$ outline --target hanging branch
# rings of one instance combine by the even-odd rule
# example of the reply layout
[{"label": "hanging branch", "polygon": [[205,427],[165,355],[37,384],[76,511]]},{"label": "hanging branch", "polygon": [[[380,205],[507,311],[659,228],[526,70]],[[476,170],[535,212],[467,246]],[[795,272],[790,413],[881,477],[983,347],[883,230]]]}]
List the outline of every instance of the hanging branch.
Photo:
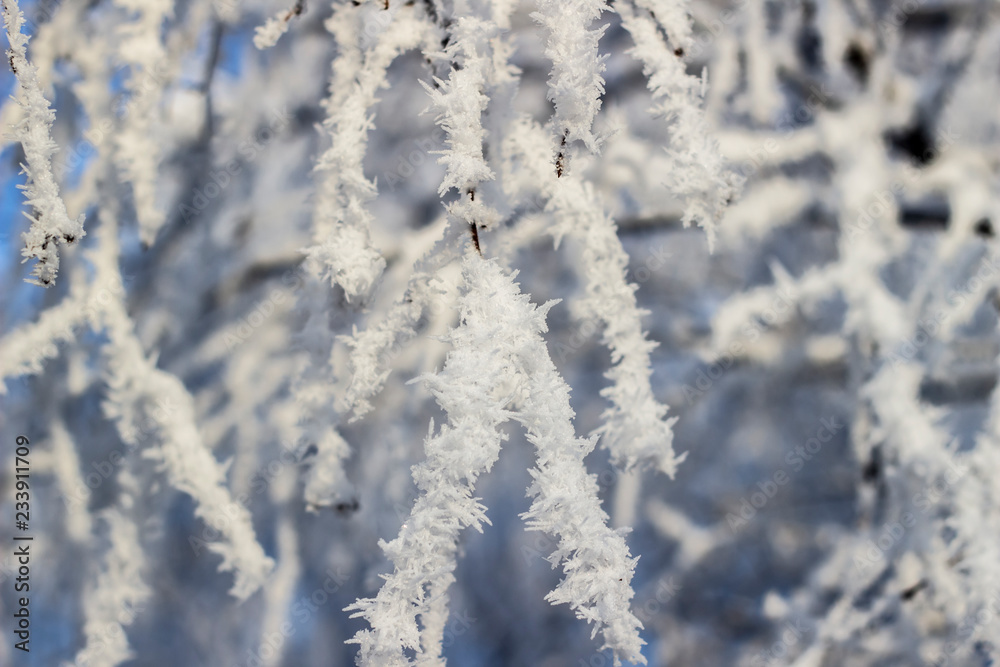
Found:
[{"label": "hanging branch", "polygon": [[323,102],[328,114],[323,126],[333,142],[317,161],[318,186],[313,221],[313,243],[306,250],[308,268],[313,275],[324,277],[344,289],[348,301],[364,300],[373,288],[385,266],[385,261],[371,243],[370,232],[372,217],[366,205],[378,194],[375,184],[366,178],[362,165],[367,145],[367,136],[372,126],[371,110],[376,103],[378,90],[386,85],[387,69],[399,55],[418,46],[430,24],[420,18],[413,8],[404,8],[396,13],[385,30],[370,49],[362,50],[358,42],[362,30],[365,6],[340,5],[325,25],[342,49],[340,57],[334,61],[330,96]]},{"label": "hanging branch", "polygon": [[324,105],[329,115],[323,124],[333,143],[320,157],[315,167],[319,182],[313,218],[313,244],[305,249],[309,284],[301,300],[308,321],[298,337],[309,356],[299,367],[293,389],[303,443],[317,449],[306,479],[305,498],[310,508],[325,507],[349,500],[354,493],[341,463],[350,455],[350,447],[337,430],[340,422],[334,391],[336,384],[331,363],[333,348],[326,309],[328,289],[317,282],[323,278],[342,288],[348,301],[365,301],[385,268],[385,260],[370,242],[371,215],[366,204],[377,195],[375,184],[365,177],[363,167],[368,133],[372,126],[371,113],[379,89],[386,85],[387,69],[399,55],[418,46],[431,26],[410,7],[399,11],[374,44],[364,50],[358,38],[364,22],[363,6],[340,5],[325,25],[342,48],[341,57],[334,61],[332,82]]},{"label": "hanging branch", "polygon": [[23,108],[23,115],[14,128],[13,136],[21,143],[27,163],[20,165],[27,178],[27,183],[20,187],[26,193],[26,203],[34,210],[32,215],[24,214],[32,221],[29,230],[22,235],[24,246],[21,253],[25,261],[32,259],[37,260],[32,270],[30,283],[48,287],[54,284],[60,265],[59,246],[73,244],[85,235],[83,227],[84,215],[74,220],[69,218],[65,204],[59,195],[58,186],[52,170],[51,159],[57,148],[50,132],[56,115],[40,89],[35,66],[27,59],[28,35],[23,33],[24,17],[16,0],[2,0],[4,22],[10,47],[7,53],[10,66],[18,82],[17,102]]},{"label": "hanging branch", "polygon": [[125,630],[135,620],[136,612],[150,596],[150,587],[143,579],[143,571],[147,558],[140,543],[138,526],[126,512],[133,507],[138,490],[136,481],[127,469],[118,475],[118,480],[123,489],[120,508],[112,508],[103,512],[102,518],[108,529],[108,548],[104,555],[101,570],[84,599],[84,645],[75,656],[73,665],[99,665],[114,667],[135,657],[135,653],[130,649]]},{"label": "hanging branch", "polygon": [[593,132],[594,119],[600,109],[604,88],[603,74],[607,57],[600,55],[598,45],[608,25],[593,29],[589,27],[609,7],[603,0],[537,0],[538,11],[532,14],[532,18],[544,28],[548,36],[545,53],[553,65],[548,81],[548,99],[554,103],[555,113],[552,119],[552,128],[561,143],[556,168],[561,173],[564,168],[566,144],[581,140],[591,152],[598,152],[600,142]]},{"label": "hanging branch", "polygon": [[[716,237],[716,225],[728,205],[735,197],[741,185],[740,178],[727,170],[717,142],[711,135],[701,104],[707,84],[707,72],[700,77],[688,75],[683,57],[692,45],[691,21],[687,13],[685,0],[626,0],[615,4],[615,11],[620,15],[623,27],[630,33],[635,44],[630,53],[643,64],[643,70],[655,103],[654,113],[668,122],[670,141],[667,151],[673,165],[667,172],[666,187],[684,203],[683,225],[695,222],[705,230],[710,250],[714,248]],[[667,35],[669,43],[664,42],[658,27]]]},{"label": "hanging branch", "polygon": [[260,50],[265,50],[274,46],[283,34],[288,31],[292,19],[301,15],[305,11],[306,5],[305,0],[297,0],[290,9],[279,12],[267,21],[265,25],[257,27],[253,41],[255,47]]},{"label": "hanging branch", "polygon": [[[538,451],[538,466],[530,492],[536,499],[526,516],[530,526],[558,536],[560,542],[553,559],[564,562],[565,580],[546,598],[555,603],[566,603],[603,633],[606,646],[615,652],[616,660],[642,661],[638,631],[641,625],[628,609],[634,565],[622,536],[609,528],[598,497],[595,479],[587,473],[582,461],[594,443],[574,437],[568,387],[555,370],[541,334],[547,330],[544,317],[555,301],[536,308],[497,262],[470,253],[463,262],[464,295],[460,299],[461,324],[447,337],[452,346],[442,372],[424,377],[449,422],[425,441],[426,460],[412,470],[420,494],[397,538],[381,546],[395,567],[375,597],[360,600],[348,608],[368,621],[372,630],[360,630],[350,642],[360,644],[359,666],[398,667],[412,664],[441,665],[442,633],[447,616],[447,590],[453,582],[460,533],[469,526],[480,530],[488,522],[484,508],[473,495],[477,479],[494,465],[505,437],[499,427],[513,416],[523,423]],[[416,652],[415,662],[407,658],[406,651]]]},{"label": "hanging branch", "polygon": [[[122,440],[128,445],[138,446],[136,433],[148,431],[153,446],[146,445],[142,454],[160,464],[172,486],[190,495],[196,504],[195,514],[221,533],[225,541],[208,544],[208,549],[222,556],[221,570],[235,572],[235,583],[230,593],[239,599],[246,599],[262,585],[274,565],[257,540],[247,507],[234,501],[225,485],[225,467],[217,462],[203,442],[197,426],[193,399],[177,376],[156,367],[155,359],[146,355],[135,333],[135,325],[129,317],[119,288],[117,297],[110,299],[100,312],[100,321],[108,337],[103,350],[106,362],[107,395],[102,407],[106,416],[115,422]],[[103,211],[97,250],[94,254],[95,279],[110,284],[121,280],[118,265],[119,252],[116,223],[112,211]],[[174,407],[169,415],[155,408],[158,400]]]},{"label": "hanging branch", "polygon": [[164,211],[157,205],[157,184],[161,159],[161,142],[157,140],[157,132],[162,131],[157,122],[167,80],[168,68],[167,53],[161,38],[162,25],[173,15],[173,0],[115,0],[115,4],[135,14],[134,20],[118,27],[119,40],[118,57],[131,69],[126,88],[129,94],[127,112],[116,138],[116,161],[127,183],[131,184],[141,239],[146,246],[152,245],[166,218]]},{"label": "hanging branch", "polygon": [[575,171],[560,178],[551,173],[543,150],[545,131],[529,119],[521,118],[504,148],[509,158],[523,165],[521,179],[537,188],[554,223],[546,229],[558,245],[563,238],[571,238],[581,246],[582,254],[578,269],[585,287],[585,296],[578,306],[580,320],[601,322],[604,328],[603,342],[611,352],[612,367],[606,375],[613,383],[601,391],[613,404],[603,414],[604,424],[597,432],[602,435],[601,445],[608,450],[615,465],[628,469],[637,466],[652,465],[672,478],[686,454],[676,455],[672,447],[674,418],[664,419],[669,408],[657,400],[650,385],[651,367],[650,354],[657,344],[648,340],[641,321],[645,312],[638,307],[635,295],[636,286],[628,281],[626,275],[628,256],[621,244],[614,221],[605,213],[603,204],[592,187]]}]

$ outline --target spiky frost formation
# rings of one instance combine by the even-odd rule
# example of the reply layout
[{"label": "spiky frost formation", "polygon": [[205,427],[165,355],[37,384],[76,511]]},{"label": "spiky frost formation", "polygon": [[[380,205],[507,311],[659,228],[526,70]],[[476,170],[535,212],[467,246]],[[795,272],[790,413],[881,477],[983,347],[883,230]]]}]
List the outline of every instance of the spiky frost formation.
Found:
[{"label": "spiky frost formation", "polygon": [[333,284],[343,288],[349,300],[363,300],[373,288],[385,266],[385,261],[370,241],[372,217],[366,205],[377,195],[376,185],[365,176],[362,165],[367,145],[367,134],[373,128],[371,115],[378,90],[387,84],[387,69],[399,55],[420,45],[429,26],[417,17],[413,7],[405,7],[391,16],[388,25],[370,48],[363,48],[360,39],[369,23],[365,19],[370,6],[339,5],[326,24],[342,49],[340,57],[334,61],[330,95],[324,102],[328,115],[323,125],[333,144],[319,158],[316,165],[318,189],[313,221],[313,243],[306,250],[308,265],[314,275],[326,277]]},{"label": "spiky frost formation", "polygon": [[544,150],[544,131],[530,120],[521,117],[504,148],[507,162],[520,165],[520,170],[508,176],[531,193],[537,190],[554,222],[544,230],[553,236],[557,246],[565,238],[572,239],[580,248],[580,261],[575,267],[585,291],[582,300],[577,303],[578,319],[603,325],[602,341],[611,352],[612,366],[606,375],[613,382],[601,392],[611,402],[599,431],[602,436],[602,446],[610,452],[614,463],[623,468],[651,465],[672,478],[686,454],[676,455],[673,449],[673,418],[665,418],[669,408],[656,399],[650,383],[651,371],[650,354],[657,344],[647,339],[642,320],[646,312],[638,307],[635,292],[638,287],[627,279],[628,256],[623,247],[614,221],[605,211],[599,196],[574,167],[559,177],[549,169]]},{"label": "spiky frost formation", "polygon": [[556,110],[551,124],[561,146],[580,140],[592,151],[598,151],[599,142],[593,131],[593,122],[601,106],[601,98],[604,93],[604,74],[606,57],[599,53],[599,41],[608,25],[591,28],[592,23],[609,7],[603,0],[538,0],[538,11],[531,16],[545,29],[548,36],[545,54],[553,63],[548,82],[548,97],[554,104]]},{"label": "spiky frost formation", "polygon": [[28,35],[22,32],[24,17],[16,0],[2,0],[3,17],[10,48],[7,55],[18,82],[17,102],[22,108],[21,118],[14,127],[13,137],[20,141],[24,151],[26,163],[21,166],[28,182],[22,188],[26,195],[26,202],[33,210],[31,227],[23,235],[24,247],[21,253],[25,261],[36,259],[29,282],[47,287],[53,284],[58,273],[60,262],[59,247],[76,243],[84,235],[83,216],[72,220],[60,195],[50,160],[57,148],[50,134],[55,115],[41,89],[35,67],[27,58]]},{"label": "spiky frost formation", "polygon": [[[494,466],[504,437],[498,427],[513,417],[522,422],[538,451],[538,466],[532,473],[535,481],[529,491],[536,499],[526,517],[532,527],[557,536],[559,545],[551,560],[563,563],[566,577],[547,598],[554,603],[566,603],[603,633],[606,646],[614,651],[617,660],[642,661],[638,631],[641,625],[628,609],[634,564],[622,535],[609,529],[597,495],[597,484],[582,462],[594,443],[574,436],[568,388],[555,370],[541,334],[547,330],[544,317],[554,302],[535,308],[510,275],[495,262],[470,254],[463,263],[464,293],[460,300],[461,323],[447,338],[452,347],[442,372],[424,377],[449,421],[425,440],[426,460],[412,469],[420,494],[397,538],[381,545],[395,568],[374,598],[362,599],[349,608],[368,621],[372,629],[359,631],[351,641],[360,645],[358,665],[396,667],[413,664],[441,665],[442,634],[447,618],[447,590],[453,582],[459,538],[463,529],[489,523],[485,509],[474,496],[476,480]],[[416,652],[415,663],[406,656],[409,651]]]},{"label": "spiky frost formation", "polygon": [[[669,123],[670,142],[667,148],[672,164],[665,183],[671,192],[683,201],[684,211],[682,220],[685,225],[696,223],[706,231],[710,249],[714,248],[717,233],[716,226],[730,202],[736,198],[743,181],[735,174],[727,171],[725,162],[701,108],[707,81],[707,71],[700,77],[687,75],[685,57],[693,43],[690,17],[685,0],[627,0],[615,5],[615,10],[621,17],[623,26],[631,35],[635,43],[631,52],[642,64],[655,104],[653,112]],[[669,44],[664,43],[659,30],[668,36]]]}]

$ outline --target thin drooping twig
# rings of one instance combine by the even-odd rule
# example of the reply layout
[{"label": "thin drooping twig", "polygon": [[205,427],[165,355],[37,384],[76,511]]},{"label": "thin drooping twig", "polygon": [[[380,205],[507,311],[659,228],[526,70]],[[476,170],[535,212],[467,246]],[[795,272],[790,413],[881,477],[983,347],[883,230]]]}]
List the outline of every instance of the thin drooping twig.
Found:
[{"label": "thin drooping twig", "polygon": [[59,246],[74,244],[84,236],[83,215],[74,220],[69,217],[52,169],[51,159],[57,147],[51,136],[51,127],[56,115],[42,92],[34,65],[27,58],[28,35],[22,32],[24,17],[16,0],[3,0],[2,5],[4,21],[9,42],[8,60],[18,82],[18,103],[23,109],[23,116],[14,128],[14,135],[23,147],[26,162],[21,169],[27,176],[27,183],[19,187],[26,193],[26,202],[33,210],[30,229],[23,235],[24,247],[21,253],[25,261],[36,259],[29,282],[47,287],[54,283],[60,265]]}]

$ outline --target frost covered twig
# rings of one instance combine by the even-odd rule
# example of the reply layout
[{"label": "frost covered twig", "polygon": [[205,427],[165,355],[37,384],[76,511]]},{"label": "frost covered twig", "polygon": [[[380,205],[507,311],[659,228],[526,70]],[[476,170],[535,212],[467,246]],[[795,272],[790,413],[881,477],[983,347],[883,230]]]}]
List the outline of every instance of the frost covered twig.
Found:
[{"label": "frost covered twig", "polygon": [[598,43],[608,25],[590,29],[591,25],[608,7],[604,0],[538,0],[538,11],[531,16],[549,33],[545,54],[553,62],[548,84],[549,89],[548,98],[556,105],[551,127],[563,146],[578,140],[583,142],[589,150],[597,152],[600,143],[593,132],[593,122],[601,106],[601,97],[604,93],[605,56],[599,54]]},{"label": "frost covered twig", "polygon": [[575,179],[560,179],[549,205],[560,220],[554,234],[569,232],[582,243],[583,262],[582,271],[586,286],[586,295],[580,306],[580,312],[585,319],[595,319],[604,323],[603,342],[611,352],[612,368],[606,373],[612,384],[600,392],[613,404],[603,415],[605,423],[598,431],[603,437],[602,444],[611,454],[613,462],[625,468],[651,463],[660,471],[672,478],[686,454],[676,455],[672,447],[675,418],[665,419],[668,408],[657,400],[650,385],[651,369],[650,354],[657,344],[647,339],[641,320],[646,311],[639,308],[634,294],[636,287],[626,279],[628,256],[621,244],[614,222],[607,215],[593,190]]},{"label": "frost covered twig", "polygon": [[302,362],[293,389],[304,443],[315,446],[316,456],[307,478],[306,499],[311,508],[327,506],[352,493],[341,462],[350,454],[350,447],[339,433],[332,364],[333,343],[324,306],[328,290],[319,280],[329,280],[331,285],[341,287],[348,301],[367,299],[386,266],[383,256],[371,245],[370,232],[372,217],[366,206],[376,193],[376,185],[365,177],[363,165],[368,133],[372,126],[370,114],[379,89],[386,85],[387,69],[398,56],[420,44],[428,27],[410,7],[399,11],[374,44],[365,50],[359,40],[368,6],[338,6],[326,25],[342,49],[341,57],[334,61],[332,81],[324,105],[328,114],[324,126],[333,143],[315,164],[319,183],[313,215],[312,244],[304,250],[310,284],[301,301],[308,320],[298,339],[308,351],[308,358]]},{"label": "frost covered twig", "polygon": [[427,265],[433,257],[445,258],[442,242],[419,262],[408,282],[403,298],[394,304],[385,315],[361,331],[354,331],[351,335],[340,338],[350,350],[351,381],[344,399],[345,410],[353,413],[355,419],[362,417],[373,408],[371,400],[381,389],[390,374],[390,363],[394,356],[393,351],[400,348],[416,336],[415,328],[431,302],[442,295],[440,288],[436,288],[433,271]]},{"label": "frost covered twig", "polygon": [[59,194],[58,187],[52,168],[51,159],[57,148],[51,137],[51,129],[55,114],[42,92],[34,65],[27,58],[28,35],[22,32],[24,17],[16,0],[2,0],[4,22],[9,43],[8,60],[18,82],[18,102],[23,110],[23,116],[14,128],[14,137],[22,143],[26,162],[21,168],[27,176],[27,184],[20,187],[25,191],[27,204],[34,209],[30,229],[22,236],[25,244],[21,254],[26,260],[37,259],[30,282],[47,287],[53,284],[59,269],[59,246],[74,243],[84,236],[83,215],[71,220]]},{"label": "frost covered twig", "polygon": [[674,419],[665,419],[668,408],[655,399],[650,382],[650,354],[656,344],[646,338],[641,319],[646,312],[638,308],[634,286],[626,278],[628,256],[621,244],[614,221],[608,216],[596,192],[573,169],[561,178],[551,174],[539,149],[544,133],[537,125],[522,118],[505,149],[509,159],[524,164],[522,177],[546,197],[545,210],[553,216],[554,224],[547,230],[558,244],[563,237],[572,238],[581,245],[582,259],[578,268],[586,290],[585,297],[579,305],[579,317],[604,324],[603,342],[611,351],[613,365],[607,376],[614,383],[601,391],[613,404],[603,415],[605,423],[599,430],[604,448],[608,449],[615,464],[625,468],[650,464],[672,478],[685,455],[675,455],[672,444]]},{"label": "frost covered twig", "polygon": [[[109,383],[108,398],[104,406],[105,414],[116,421],[123,440],[132,445],[136,444],[130,434],[138,431],[139,424],[155,423],[157,446],[143,453],[160,463],[173,487],[190,495],[198,505],[195,514],[224,535],[225,541],[208,545],[209,549],[222,557],[220,570],[234,570],[235,582],[231,592],[236,598],[245,599],[263,584],[273,565],[256,539],[249,512],[233,500],[225,486],[224,468],[214,460],[197,431],[193,402],[178,378],[156,368],[143,353],[123,310],[116,306],[108,311],[108,331],[110,343],[108,349]],[[156,399],[164,399],[179,408],[169,419],[154,409]]]},{"label": "frost covered twig", "polygon": [[533,479],[529,494],[535,498],[530,509],[523,515],[530,528],[557,536],[558,546],[550,558],[554,566],[561,562],[566,576],[546,598],[555,604],[569,604],[580,618],[594,623],[593,634],[603,633],[604,647],[613,650],[616,666],[624,658],[630,662],[646,664],[639,650],[643,643],[637,631],[643,626],[628,609],[633,592],[630,584],[636,560],[631,558],[623,533],[609,528],[607,516],[601,507],[595,477],[587,473],[583,458],[593,450],[595,441],[575,437],[568,387],[559,375],[537,330],[535,330],[519,356],[527,395],[517,417],[527,430],[528,438],[537,448],[538,466],[530,471]]},{"label": "frost covered twig", "polygon": [[[725,171],[725,164],[700,106],[705,90],[707,73],[700,78],[687,75],[683,57],[692,45],[691,23],[684,0],[627,0],[615,4],[615,10],[621,17],[623,27],[630,33],[635,43],[631,53],[640,60],[656,105],[653,111],[670,123],[670,144],[667,150],[674,166],[667,174],[666,186],[684,202],[683,224],[695,222],[705,230],[710,249],[714,247],[716,232],[715,227],[725,208],[736,195],[740,183],[734,175]],[[665,45],[657,29],[658,24],[668,36],[672,49]]]},{"label": "frost covered twig", "polygon": [[[476,199],[476,191],[485,182],[496,178],[486,159],[484,146],[487,134],[482,118],[487,111],[487,92],[513,80],[515,74],[507,61],[508,54],[499,29],[509,21],[509,7],[495,6],[490,17],[461,17],[452,23],[449,30],[448,45],[443,54],[434,54],[453,63],[447,80],[435,79],[435,86],[423,84],[438,115],[437,122],[446,132],[448,148],[439,160],[447,168],[438,192],[442,196],[453,188],[464,195],[448,207],[449,214],[460,220],[472,231],[474,243],[479,252],[478,226],[488,227],[500,219],[497,211],[486,203],[482,194]],[[351,349],[351,383],[344,403],[358,418],[371,409],[370,397],[377,393],[389,374],[388,351],[414,337],[414,327],[430,302],[441,291],[434,288],[435,269],[450,261],[454,229],[446,225],[443,238],[416,263],[404,295],[384,317],[364,330],[343,339]]]},{"label": "frost covered twig", "polygon": [[474,17],[459,17],[451,28],[451,41],[445,51],[446,56],[459,66],[452,69],[447,82],[436,78],[437,89],[424,85],[438,114],[438,122],[447,134],[448,148],[438,161],[446,166],[446,174],[439,188],[441,196],[453,188],[466,193],[474,189],[481,182],[493,179],[494,175],[484,157],[483,145],[485,134],[480,117],[486,108],[488,100],[484,90],[490,72],[489,41],[496,36],[497,27],[494,23]]},{"label": "frost covered twig", "polygon": [[[59,344],[76,339],[74,329],[86,321],[86,308],[82,300],[73,295],[57,305],[44,311],[36,322],[21,326],[0,339],[0,346],[5,351],[0,360],[0,380],[28,374],[39,374],[43,369],[43,363],[47,360],[55,358],[59,352]],[[6,393],[6,385],[0,382],[0,394]]]},{"label": "frost covered twig", "polygon": [[[102,564],[102,570],[85,599],[84,611],[86,619],[84,625],[85,644],[69,667],[95,665],[114,667],[134,657],[124,630],[135,620],[136,612],[150,595],[150,588],[143,580],[143,565],[147,560],[142,550],[137,524],[120,509],[114,508],[103,512],[103,518],[108,528],[109,545]],[[124,471],[118,479],[126,489],[121,501],[126,512],[134,502],[133,494],[137,491],[135,479]]]},{"label": "frost covered twig", "polygon": [[479,229],[489,229],[502,217],[481,193],[477,200],[477,192],[483,184],[494,180],[496,176],[487,159],[487,138],[489,133],[483,123],[492,94],[516,82],[517,70],[509,63],[510,47],[502,34],[502,27],[509,23],[512,6],[498,2],[487,16],[460,16],[450,24],[447,46],[442,56],[450,63],[449,77],[445,82],[435,77],[435,87],[423,84],[432,99],[432,106],[437,112],[437,122],[446,132],[448,148],[438,161],[447,168],[438,193],[443,196],[454,187],[464,196],[447,206],[449,214],[463,221],[468,227],[476,251],[482,254]]},{"label": "frost covered twig", "polygon": [[257,49],[264,50],[275,45],[282,35],[289,29],[292,18],[301,15],[305,10],[305,0],[297,0],[290,9],[281,11],[267,21],[263,26],[259,26],[256,30],[253,42]]},{"label": "frost covered twig", "polygon": [[461,531],[471,526],[481,531],[481,524],[488,521],[484,508],[473,496],[476,479],[491,468],[498,457],[503,436],[498,427],[509,419],[510,392],[517,389],[510,385],[510,367],[506,360],[516,344],[510,335],[505,336],[499,322],[517,318],[515,331],[539,327],[542,316],[508,285],[484,284],[473,263],[466,259],[465,270],[478,275],[468,275],[468,292],[460,301],[462,324],[447,337],[453,346],[441,373],[425,378],[450,420],[435,434],[429,435],[425,443],[425,461],[414,468],[413,477],[421,493],[396,539],[381,545],[395,567],[374,599],[362,599],[350,608],[368,621],[372,629],[360,631],[352,641],[360,645],[359,665],[378,667],[397,667],[410,664],[403,651],[414,650],[440,662],[441,639],[423,642],[418,620],[426,627],[442,627],[439,615],[448,612],[432,602],[441,598],[454,579],[455,558]]},{"label": "frost covered twig", "polygon": [[[137,446],[136,433],[152,430],[150,437],[156,446],[145,448],[144,455],[160,463],[172,485],[191,496],[197,505],[195,514],[223,535],[226,541],[209,544],[208,548],[222,557],[221,570],[234,570],[235,582],[231,592],[236,598],[245,599],[263,584],[273,565],[256,539],[250,515],[244,506],[234,502],[225,485],[225,469],[213,457],[204,444],[196,426],[194,404],[191,396],[177,377],[156,367],[155,359],[145,355],[120,295],[110,301],[101,312],[101,320],[109,339],[104,349],[107,365],[107,396],[103,405],[105,416],[114,420],[124,443]],[[98,250],[94,257],[96,276],[109,283],[119,280],[117,226],[111,215],[106,213],[103,217]],[[169,416],[156,408],[157,400],[177,408]]]},{"label": "frost covered twig", "polygon": [[127,84],[130,108],[116,139],[116,161],[123,172],[125,180],[132,185],[135,209],[142,241],[151,246],[166,218],[164,213],[157,204],[157,178],[161,155],[160,145],[155,134],[161,130],[156,121],[166,80],[168,65],[167,54],[161,36],[163,23],[173,15],[173,0],[115,0],[117,5],[136,14],[135,20],[118,28],[121,40],[118,51],[119,59],[130,67],[130,77]]},{"label": "frost covered twig", "polygon": [[487,131],[483,123],[490,92],[516,81],[516,71],[509,63],[509,46],[500,32],[509,23],[512,6],[506,3],[494,3],[488,12],[483,7],[479,16],[460,16],[448,24],[448,33],[441,43],[446,48],[441,52],[425,47],[427,61],[443,60],[450,64],[447,81],[434,77],[434,86],[421,82],[431,99],[431,108],[437,112],[436,122],[445,130],[447,147],[438,162],[445,166],[445,174],[437,192],[443,197],[450,189],[457,189],[463,196],[446,207],[449,214],[442,238],[414,264],[414,274],[408,281],[403,299],[395,304],[384,319],[346,341],[353,351],[351,357],[352,379],[345,402],[357,417],[370,409],[369,397],[378,392],[389,373],[386,357],[390,349],[413,337],[415,326],[431,301],[441,291],[434,286],[437,270],[450,261],[455,232],[451,219],[461,220],[470,231],[475,249],[481,254],[478,228],[488,228],[500,218],[497,211],[476,194],[481,185],[496,178],[486,156]]},{"label": "frost covered twig", "polygon": [[537,499],[525,517],[531,526],[560,536],[559,546],[552,558],[564,562],[566,577],[547,598],[554,603],[569,603],[580,617],[593,622],[619,660],[641,661],[639,623],[627,608],[632,592],[629,582],[634,565],[622,536],[607,527],[594,479],[587,474],[582,460],[594,444],[574,436],[568,389],[556,371],[540,334],[546,330],[545,315],[554,302],[536,308],[498,264],[470,254],[463,263],[465,293],[460,300],[461,324],[448,337],[453,347],[441,372],[425,378],[449,421],[425,441],[426,461],[414,468],[414,479],[421,493],[398,537],[382,546],[395,567],[374,599],[361,599],[350,608],[369,621],[372,629],[360,631],[352,641],[360,645],[359,664],[392,667],[412,664],[405,651],[416,651],[417,664],[441,665],[442,632],[447,612],[447,590],[453,580],[460,531],[488,523],[484,508],[473,496],[476,480],[494,465],[505,437],[498,428],[516,414],[538,449],[538,463],[530,493]]},{"label": "frost covered twig", "polygon": [[324,277],[343,288],[349,300],[365,299],[384,269],[385,261],[370,241],[371,214],[366,206],[376,193],[375,184],[366,178],[362,166],[369,131],[372,127],[371,110],[377,101],[376,94],[385,85],[388,67],[402,53],[419,45],[428,26],[410,6],[394,13],[393,19],[372,48],[364,50],[357,44],[364,25],[364,13],[369,7],[340,5],[325,24],[343,50],[334,64],[330,95],[324,103],[328,116],[324,123],[333,145],[322,154],[315,167],[319,181],[313,223],[313,244],[306,249],[308,267],[314,275]]}]

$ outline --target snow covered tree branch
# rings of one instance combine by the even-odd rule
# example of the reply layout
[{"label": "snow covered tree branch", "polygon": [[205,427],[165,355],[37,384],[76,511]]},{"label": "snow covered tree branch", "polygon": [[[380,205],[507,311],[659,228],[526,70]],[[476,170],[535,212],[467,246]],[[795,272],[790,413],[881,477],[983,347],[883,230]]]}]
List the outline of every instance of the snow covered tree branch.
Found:
[{"label": "snow covered tree branch", "polygon": [[18,104],[22,109],[21,121],[13,128],[13,137],[20,141],[27,162],[21,166],[29,181],[23,188],[26,195],[26,202],[33,210],[31,228],[23,235],[24,247],[21,253],[25,260],[36,259],[30,282],[45,286],[52,285],[58,273],[60,261],[59,247],[72,244],[84,236],[83,215],[74,220],[69,217],[52,170],[51,159],[57,148],[51,136],[51,127],[55,116],[39,85],[36,68],[27,58],[28,35],[23,33],[24,17],[17,0],[4,0],[2,4],[4,24],[10,48],[7,53],[11,69],[18,81]]},{"label": "snow covered tree branch", "polygon": [[[8,62],[0,72],[0,440],[18,451],[1,458],[32,536],[30,601],[2,599],[30,610],[32,660],[47,665],[435,666],[579,665],[982,665],[1000,662],[1000,546],[995,472],[1000,435],[1000,120],[1000,10],[985,0],[886,2],[647,0],[333,0],[96,0],[88,2],[1,0]],[[0,642],[0,664],[17,666],[21,646]],[[10,555],[0,555],[0,582],[21,576]]]},{"label": "snow covered tree branch", "polygon": [[[480,530],[488,521],[484,508],[473,495],[477,478],[489,471],[497,460],[504,437],[498,428],[512,416],[523,423],[540,456],[530,493],[537,499],[525,517],[532,527],[560,536],[560,544],[552,560],[565,562],[566,578],[549,597],[552,602],[570,604],[580,617],[594,623],[617,658],[644,662],[639,651],[638,621],[627,609],[632,593],[629,583],[634,565],[622,536],[609,529],[597,495],[597,485],[583,466],[583,456],[593,448],[593,442],[574,437],[568,388],[558,375],[540,336],[546,329],[544,316],[554,303],[536,309],[496,263],[470,255],[463,262],[465,293],[460,300],[460,326],[448,337],[453,347],[441,372],[424,378],[450,420],[425,442],[426,461],[414,468],[414,479],[421,493],[397,539],[382,545],[395,568],[375,598],[360,600],[352,607],[372,625],[352,640],[361,646],[359,665],[441,664],[441,634],[447,616],[447,590],[452,583],[460,532],[470,526]],[[415,664],[406,659],[406,650],[417,652]]]}]

